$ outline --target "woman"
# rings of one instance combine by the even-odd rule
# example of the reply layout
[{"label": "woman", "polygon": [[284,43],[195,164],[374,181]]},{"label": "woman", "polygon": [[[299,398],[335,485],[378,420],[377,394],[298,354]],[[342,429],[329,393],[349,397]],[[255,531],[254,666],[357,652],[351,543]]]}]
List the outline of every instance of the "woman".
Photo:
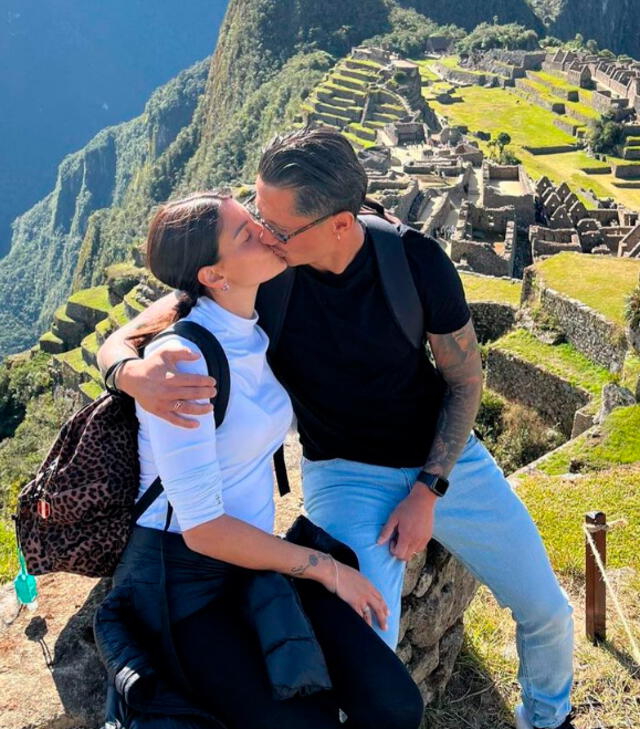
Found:
[{"label": "woman", "polygon": [[[281,445],[292,420],[291,402],[266,363],[267,337],[258,325],[254,308],[258,285],[285,270],[285,262],[261,241],[262,230],[243,207],[229,196],[202,192],[163,206],[152,220],[147,243],[147,261],[152,273],[167,285],[183,292],[175,317],[200,324],[214,334],[226,352],[231,374],[230,398],[224,421],[217,431],[211,413],[197,417],[199,428],[184,429],[152,415],[138,405],[141,496],[159,475],[165,491],[140,518],[114,577],[115,586],[128,585],[133,609],[164,662],[174,659],[181,679],[201,705],[231,728],[326,729],[333,727],[414,729],[420,723],[423,706],[418,690],[398,658],[369,627],[374,616],[384,628],[388,611],[378,590],[355,569],[320,550],[285,541],[273,535],[274,511],[271,456]],[[308,694],[301,690],[285,700],[276,699],[265,668],[265,652],[252,630],[243,588],[249,575],[276,574],[295,577],[297,596],[322,650],[332,688]],[[145,353],[188,347],[200,355],[195,344],[172,333],[148,344]],[[153,584],[166,579],[170,630],[162,618]],[[180,364],[180,371],[207,374],[204,357]],[[161,322],[135,335],[142,345],[171,322]],[[339,723],[339,707],[348,715],[346,723]]]}]

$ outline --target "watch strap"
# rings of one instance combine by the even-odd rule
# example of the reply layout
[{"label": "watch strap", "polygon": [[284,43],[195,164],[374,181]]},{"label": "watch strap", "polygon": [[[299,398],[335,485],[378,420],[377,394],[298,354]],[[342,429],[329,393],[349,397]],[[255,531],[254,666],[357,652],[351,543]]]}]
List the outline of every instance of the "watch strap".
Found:
[{"label": "watch strap", "polygon": [[444,496],[449,486],[449,481],[445,478],[421,469],[415,480],[422,482],[432,493],[439,497]]}]

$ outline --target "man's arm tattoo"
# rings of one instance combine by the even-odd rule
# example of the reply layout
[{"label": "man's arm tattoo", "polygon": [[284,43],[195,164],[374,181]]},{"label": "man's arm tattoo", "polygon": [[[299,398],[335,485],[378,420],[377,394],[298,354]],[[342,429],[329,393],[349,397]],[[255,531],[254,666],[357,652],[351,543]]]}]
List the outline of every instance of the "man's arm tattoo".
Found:
[{"label": "man's arm tattoo", "polygon": [[437,423],[436,433],[427,462],[424,467],[426,471],[447,477],[462,451],[475,421],[481,398],[483,373],[479,349],[473,325],[470,321],[465,327],[453,333],[442,335],[428,334],[429,341],[436,365],[447,385],[447,389]]}]

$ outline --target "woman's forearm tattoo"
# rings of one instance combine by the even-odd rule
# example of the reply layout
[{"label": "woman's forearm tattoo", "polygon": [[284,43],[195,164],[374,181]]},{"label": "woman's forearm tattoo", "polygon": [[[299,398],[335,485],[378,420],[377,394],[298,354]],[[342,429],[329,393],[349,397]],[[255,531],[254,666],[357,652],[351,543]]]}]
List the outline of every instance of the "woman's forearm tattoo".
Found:
[{"label": "woman's forearm tattoo", "polygon": [[331,560],[330,556],[321,552],[314,552],[309,555],[306,563],[292,568],[290,573],[295,577],[302,577],[310,567],[315,567],[319,565],[321,561]]}]

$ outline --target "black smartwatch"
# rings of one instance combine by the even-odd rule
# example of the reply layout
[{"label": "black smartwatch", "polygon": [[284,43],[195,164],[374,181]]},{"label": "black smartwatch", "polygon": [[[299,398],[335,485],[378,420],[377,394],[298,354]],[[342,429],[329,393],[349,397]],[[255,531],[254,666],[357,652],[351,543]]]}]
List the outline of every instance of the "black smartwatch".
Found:
[{"label": "black smartwatch", "polygon": [[416,480],[422,483],[433,493],[437,496],[440,497],[444,496],[449,486],[449,481],[445,478],[428,472],[422,469],[417,476]]}]

